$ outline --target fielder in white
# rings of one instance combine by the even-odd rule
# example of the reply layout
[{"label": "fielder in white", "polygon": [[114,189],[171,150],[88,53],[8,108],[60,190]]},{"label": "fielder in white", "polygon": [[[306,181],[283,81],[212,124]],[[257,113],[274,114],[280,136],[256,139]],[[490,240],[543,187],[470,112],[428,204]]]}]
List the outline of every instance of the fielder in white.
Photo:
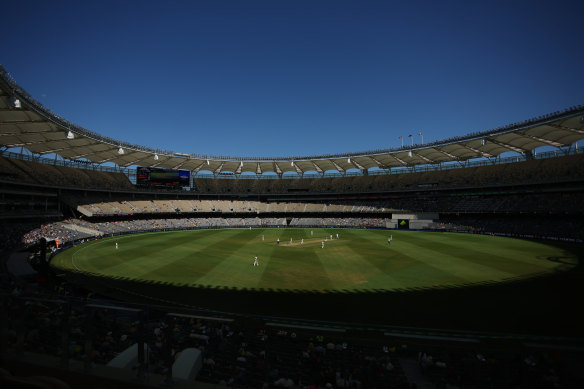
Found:
[{"label": "fielder in white", "polygon": [[118,242],[115,243],[115,248],[118,249]]},{"label": "fielder in white", "polygon": [[253,266],[259,266],[259,263],[258,258],[256,255],[254,258],[254,262]]}]

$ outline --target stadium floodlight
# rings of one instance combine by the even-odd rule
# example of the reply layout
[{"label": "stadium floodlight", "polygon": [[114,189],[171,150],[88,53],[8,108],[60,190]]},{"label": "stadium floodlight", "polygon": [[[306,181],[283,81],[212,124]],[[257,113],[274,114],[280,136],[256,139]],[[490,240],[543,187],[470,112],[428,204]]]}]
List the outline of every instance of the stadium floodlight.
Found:
[{"label": "stadium floodlight", "polygon": [[154,156],[154,160],[159,160],[159,157],[156,153]]},{"label": "stadium floodlight", "polygon": [[69,139],[74,139],[74,135],[72,131],[69,130],[66,134],[66,138]]},{"label": "stadium floodlight", "polygon": [[122,147],[119,147],[118,152],[118,154],[123,155],[125,152]]},{"label": "stadium floodlight", "polygon": [[22,107],[21,104],[20,100],[16,97],[14,96],[12,99],[12,104],[14,108],[20,108]]}]

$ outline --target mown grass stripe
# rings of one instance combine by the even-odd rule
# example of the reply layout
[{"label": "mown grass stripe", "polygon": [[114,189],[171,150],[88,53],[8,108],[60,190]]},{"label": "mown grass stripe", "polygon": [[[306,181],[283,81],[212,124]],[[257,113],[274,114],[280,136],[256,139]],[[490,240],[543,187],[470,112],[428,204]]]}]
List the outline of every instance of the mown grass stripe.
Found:
[{"label": "mown grass stripe", "polygon": [[[192,255],[191,250],[201,245],[197,240],[204,239],[203,247],[207,247],[214,241],[209,238],[213,235],[191,236],[186,235],[171,236],[169,240],[160,237],[150,238],[153,242],[145,246],[135,245],[130,242],[123,245],[128,247],[123,251],[110,249],[110,257],[114,257],[118,262],[117,264],[109,267],[105,267],[101,270],[107,274],[128,274],[145,278],[146,279],[158,279],[159,277],[151,277],[152,273],[164,276],[172,276],[176,274],[176,266],[187,266],[189,262],[183,260]],[[172,273],[164,275],[164,269],[169,267],[173,269]],[[177,250],[178,246],[182,250]]]},{"label": "mown grass stripe", "polygon": [[200,279],[206,275],[223,262],[229,254],[238,248],[232,242],[239,237],[248,233],[246,230],[224,230],[222,234],[214,234],[210,236],[205,244],[192,247],[186,246],[175,248],[174,252],[182,254],[171,262],[150,272],[145,274],[145,276],[158,276],[167,279],[178,275],[186,278],[191,282],[198,283]]},{"label": "mown grass stripe", "polygon": [[[419,242],[423,247],[430,247],[435,250],[472,262],[488,266],[500,271],[511,273],[524,272],[535,272],[555,266],[548,261],[534,261],[533,259],[539,255],[545,254],[547,246],[528,241],[508,239],[505,245],[501,245],[499,240],[491,236],[479,235],[472,235],[466,239],[446,239],[438,234],[426,233],[417,235]],[[523,267],[523,269],[518,269],[518,267]],[[525,255],[529,253],[533,255]]]},{"label": "mown grass stripe", "polygon": [[[423,288],[460,286],[470,283],[483,283],[539,275],[542,270],[550,272],[570,268],[566,263],[571,257],[560,248],[535,242],[496,237],[477,237],[469,235],[385,230],[302,228],[264,228],[258,229],[237,229],[201,230],[119,236],[85,244],[59,254],[51,264],[61,268],[76,268],[77,264],[81,271],[121,278],[131,278],[149,283],[156,282],[179,285],[201,285],[209,287],[235,287],[244,289],[329,290],[371,291],[386,290],[407,290]],[[565,258],[562,262],[543,261],[538,256]],[[326,241],[324,250],[320,248],[320,241],[332,234],[334,239]],[[253,258],[256,254],[260,260],[260,267],[253,267]],[[387,245],[387,238],[393,234],[392,245]],[[505,256],[491,258],[496,251]],[[305,245],[300,245],[301,237],[305,237]],[[121,247],[115,251],[116,239]],[[277,237],[282,243],[276,247]],[[335,239],[337,231],[341,239]]]}]

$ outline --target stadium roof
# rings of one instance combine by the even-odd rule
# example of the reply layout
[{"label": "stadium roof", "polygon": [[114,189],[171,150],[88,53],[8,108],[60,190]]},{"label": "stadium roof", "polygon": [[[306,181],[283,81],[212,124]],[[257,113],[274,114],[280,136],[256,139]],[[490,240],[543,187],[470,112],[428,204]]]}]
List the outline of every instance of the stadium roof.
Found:
[{"label": "stadium roof", "polygon": [[97,164],[111,162],[123,167],[137,165],[141,166],[191,170],[196,173],[200,171],[243,173],[248,172],[259,174],[270,172],[277,173],[296,172],[300,174],[311,171],[322,173],[332,170],[343,173],[351,169],[387,168],[459,161],[485,157],[492,158],[509,151],[526,154],[541,146],[567,147],[584,138],[584,106],[580,105],[546,115],[494,129],[429,143],[388,149],[314,156],[266,157],[253,158],[187,154],[154,149],[121,141],[103,136],[73,124],[44,107],[16,83],[0,64],[0,144],[4,149],[23,147],[37,154],[56,154],[66,159],[74,160],[82,158]]}]

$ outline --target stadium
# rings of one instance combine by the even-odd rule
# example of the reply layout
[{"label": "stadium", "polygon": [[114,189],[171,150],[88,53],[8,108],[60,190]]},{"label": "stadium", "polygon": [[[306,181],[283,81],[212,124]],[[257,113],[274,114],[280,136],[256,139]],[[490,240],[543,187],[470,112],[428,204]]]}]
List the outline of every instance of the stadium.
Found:
[{"label": "stadium", "polygon": [[[231,352],[215,350],[208,333],[181,333],[194,324],[218,331],[239,328],[238,342],[248,343],[248,360],[269,335],[279,343],[271,346],[293,349],[298,339],[315,342],[323,336],[340,341],[341,350],[361,336],[376,344],[379,334],[393,351],[406,340],[430,350],[452,345],[453,360],[459,348],[501,348],[504,341],[555,345],[565,352],[582,341],[575,302],[582,293],[581,268],[583,231],[584,157],[578,143],[584,136],[584,107],[577,106],[498,128],[424,144],[346,154],[249,158],[174,153],[111,139],[75,125],[46,109],[0,68],[0,122],[2,146],[1,169],[3,243],[8,251],[24,247],[33,253],[28,260],[36,271],[31,274],[6,273],[15,264],[5,260],[5,285],[34,277],[46,292],[34,300],[4,301],[5,312],[25,314],[30,307],[48,313],[67,309],[73,322],[91,307],[91,317],[140,323],[146,310],[152,323],[161,320],[174,328],[177,347],[207,343],[217,364]],[[219,385],[233,374],[233,364],[210,368],[208,354],[197,380]],[[266,373],[260,369],[236,381],[237,387],[254,387]],[[403,373],[388,374],[381,385],[407,385]],[[17,335],[6,347],[29,348],[34,339],[21,344]],[[277,355],[270,363],[283,369],[288,354]],[[435,367],[430,376],[437,381],[451,378]],[[38,341],[37,348],[49,352],[59,345]],[[91,342],[68,353],[73,360],[89,346]],[[95,353],[94,360],[105,363],[110,352]],[[24,322],[16,314],[7,325]],[[147,365],[141,353],[140,375]],[[68,333],[66,342],[81,342]],[[492,375],[484,370],[476,381]],[[160,368],[154,373],[169,374]]]},{"label": "stadium", "polygon": [[121,2],[108,0],[97,2],[8,2],[1,7],[3,32],[0,77],[0,389],[151,389],[155,388],[244,389],[567,389],[584,387],[584,345],[580,304],[584,291],[584,123],[582,53],[578,48],[584,4],[576,2],[411,2],[334,0]]}]

